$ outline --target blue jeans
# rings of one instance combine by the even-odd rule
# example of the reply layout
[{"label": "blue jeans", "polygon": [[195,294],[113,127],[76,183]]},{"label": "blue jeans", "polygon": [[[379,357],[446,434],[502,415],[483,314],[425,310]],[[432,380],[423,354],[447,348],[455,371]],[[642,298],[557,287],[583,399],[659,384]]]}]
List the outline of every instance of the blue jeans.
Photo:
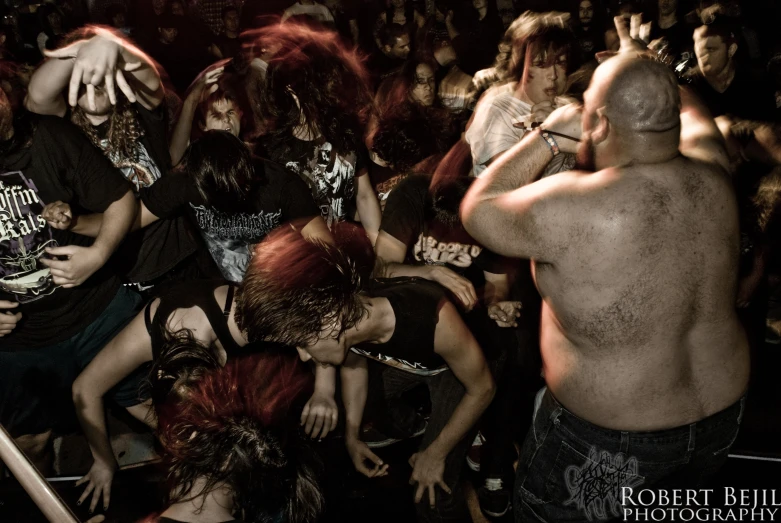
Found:
[{"label": "blue jeans", "polygon": [[[138,312],[142,300],[139,294],[121,286],[116,295],[101,315],[81,332],[66,340],[47,347],[11,352],[0,352],[0,422],[13,437],[29,434],[40,434],[50,430],[67,431],[75,428],[75,412],[72,401],[71,387],[76,378],[104,346],[120,332]],[[142,368],[118,384],[109,394],[120,406],[137,405],[140,385],[149,370]]]},{"label": "blue jeans", "polygon": [[523,446],[517,472],[514,497],[515,522],[549,522],[622,520],[621,488],[646,489],[698,488],[712,478],[726,461],[728,452],[737,437],[744,410],[745,396],[728,408],[695,423],[667,430],[644,432],[617,431],[602,428],[577,417],[564,408],[545,387],[537,397],[534,419]]}]

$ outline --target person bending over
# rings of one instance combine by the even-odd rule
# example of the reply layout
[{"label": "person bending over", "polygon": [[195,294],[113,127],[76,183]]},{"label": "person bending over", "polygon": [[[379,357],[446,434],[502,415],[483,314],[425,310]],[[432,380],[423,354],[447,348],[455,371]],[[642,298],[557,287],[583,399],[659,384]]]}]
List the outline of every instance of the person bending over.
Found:
[{"label": "person bending over", "polygon": [[[360,440],[361,421],[368,391],[368,363],[375,362],[384,365],[375,386],[389,399],[421,384],[426,384],[431,395],[432,413],[419,450],[410,459],[419,521],[470,521],[460,484],[461,472],[473,427],[494,396],[494,383],[481,349],[440,285],[420,279],[392,279],[374,282],[368,281],[374,259],[370,244],[362,232],[351,235],[337,247],[279,230],[258,245],[241,289],[237,295],[237,322],[251,340],[270,340],[297,347],[300,359],[324,365],[342,366],[342,391],[346,414],[346,445],[356,469],[370,478],[385,475],[389,467]],[[258,325],[259,317],[268,320]]]},{"label": "person bending over", "polygon": [[[248,344],[246,336],[236,323],[235,295],[240,286],[219,280],[198,280],[179,284],[151,302],[115,337],[107,344],[79,376],[73,384],[72,392],[77,414],[90,446],[94,461],[90,470],[79,483],[86,483],[87,487],[79,501],[83,502],[92,493],[91,511],[102,497],[105,508],[109,505],[111,485],[117,466],[108,438],[104,414],[104,395],[118,383],[139,369],[159,360],[168,341],[183,329],[190,331],[194,341],[208,348],[211,360],[223,366],[229,359],[249,353],[254,347],[245,348]],[[316,371],[315,393],[302,414],[302,423],[313,437],[323,438],[336,424],[337,411],[332,399],[335,385],[335,374],[332,370],[317,366]],[[157,421],[150,411],[152,403],[149,391],[137,389],[130,395],[122,405],[133,415],[153,428]],[[264,346],[255,346],[254,350],[262,350]],[[322,405],[334,405],[330,410]]]},{"label": "person bending over", "polygon": [[[639,57],[623,18],[615,18],[623,52],[599,66],[586,93],[584,106],[559,109],[497,162],[475,183],[462,204],[463,226],[483,244],[501,254],[532,259],[536,283],[543,298],[541,346],[546,387],[538,397],[533,425],[522,448],[515,486],[516,521],[557,521],[581,519],[604,506],[606,517],[622,517],[620,487],[651,489],[675,487],[697,488],[712,477],[723,464],[740,428],[749,376],[749,349],[735,310],[739,251],[738,209],[727,168],[728,161],[720,131],[699,102],[679,87],[674,73],[660,63]],[[571,503],[571,471],[593,471],[596,463],[603,478],[616,477],[616,466],[626,465],[616,489],[579,504]],[[578,154],[585,170],[568,172],[536,181],[558,150],[576,151],[576,143],[553,133],[581,138]]]}]

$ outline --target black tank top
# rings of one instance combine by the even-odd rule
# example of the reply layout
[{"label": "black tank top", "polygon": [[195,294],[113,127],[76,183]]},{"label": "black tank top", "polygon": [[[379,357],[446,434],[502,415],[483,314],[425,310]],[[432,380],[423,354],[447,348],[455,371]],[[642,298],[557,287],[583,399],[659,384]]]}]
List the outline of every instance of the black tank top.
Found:
[{"label": "black tank top", "polygon": [[216,300],[214,294],[215,289],[228,283],[223,280],[207,280],[205,281],[188,281],[175,286],[160,296],[160,302],[153,320],[151,317],[150,304],[145,308],[145,319],[146,327],[152,339],[152,350],[154,358],[158,358],[165,339],[165,334],[169,317],[176,309],[198,307],[205,313],[210,324],[227,355],[235,354],[242,349],[235,341],[229,329],[228,322],[233,301],[234,285],[228,284],[228,291],[225,304],[221,305]]},{"label": "black tank top", "polygon": [[392,278],[373,281],[367,292],[371,297],[382,297],[388,299],[395,315],[396,321],[394,332],[390,339],[384,344],[373,344],[365,343],[353,348],[353,352],[407,372],[423,375],[435,375],[447,369],[446,363],[434,350],[434,339],[440,308],[446,297],[445,289],[438,284],[421,278]]}]

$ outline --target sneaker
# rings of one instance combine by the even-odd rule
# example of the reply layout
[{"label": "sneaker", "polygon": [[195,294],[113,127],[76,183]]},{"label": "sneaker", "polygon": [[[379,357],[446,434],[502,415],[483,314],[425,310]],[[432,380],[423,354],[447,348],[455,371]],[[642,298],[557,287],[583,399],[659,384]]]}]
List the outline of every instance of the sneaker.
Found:
[{"label": "sneaker", "polygon": [[416,420],[415,427],[412,433],[408,438],[400,438],[388,436],[376,429],[371,423],[367,423],[362,427],[361,436],[362,441],[370,448],[382,448],[403,440],[421,436],[425,431],[429,421],[421,417]]},{"label": "sneaker", "polygon": [[481,511],[487,516],[494,518],[499,518],[504,516],[510,509],[510,490],[504,487],[502,479],[494,478],[486,478],[484,486],[478,489],[478,498]]},{"label": "sneaker", "polygon": [[469,468],[475,472],[480,472],[480,464],[481,448],[485,440],[481,432],[478,431],[472,444],[467,454],[466,461]]}]

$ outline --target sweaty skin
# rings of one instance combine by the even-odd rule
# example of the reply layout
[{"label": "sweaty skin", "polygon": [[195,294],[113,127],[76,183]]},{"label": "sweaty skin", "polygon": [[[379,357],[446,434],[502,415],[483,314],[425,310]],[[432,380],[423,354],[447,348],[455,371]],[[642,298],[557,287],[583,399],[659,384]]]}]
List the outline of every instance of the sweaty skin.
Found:
[{"label": "sweaty skin", "polygon": [[[716,126],[695,100],[685,96],[679,118],[665,113],[678,102],[676,81],[653,63],[617,57],[600,66],[586,95],[582,121],[583,139],[579,153],[592,160],[597,172],[566,172],[533,183],[553,153],[536,131],[494,163],[468,194],[461,209],[466,229],[488,248],[505,255],[532,258],[534,278],[543,300],[540,341],[546,382],[553,395],[574,414],[597,425],[614,430],[641,431],[662,430],[698,421],[735,403],[747,389],[749,369],[748,345],[735,311],[739,241],[737,206],[729,178],[723,167],[724,150]],[[542,127],[552,130],[570,130],[560,126],[565,109],[553,114]]]}]

